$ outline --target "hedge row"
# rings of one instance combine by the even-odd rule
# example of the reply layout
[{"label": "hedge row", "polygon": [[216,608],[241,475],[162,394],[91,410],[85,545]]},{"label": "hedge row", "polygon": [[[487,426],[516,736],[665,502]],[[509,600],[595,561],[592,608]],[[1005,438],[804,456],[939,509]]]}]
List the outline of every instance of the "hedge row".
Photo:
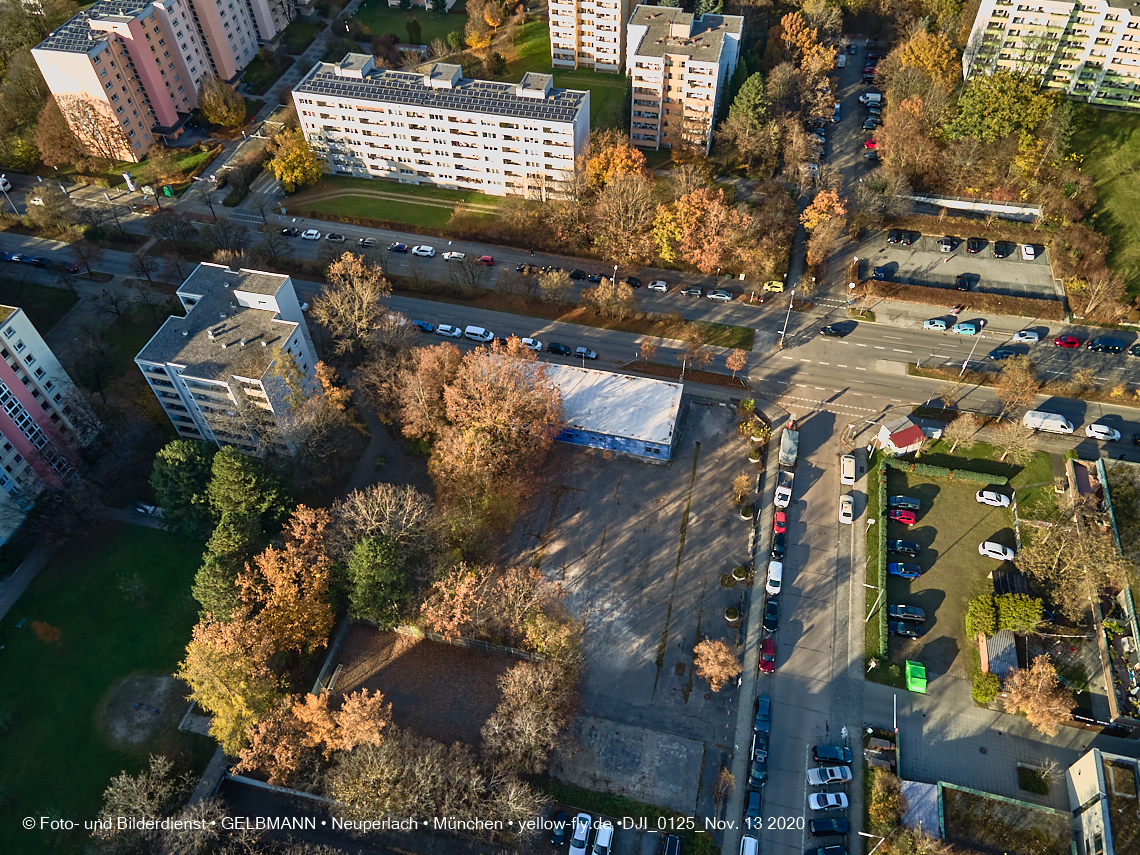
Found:
[{"label": "hedge row", "polygon": [[880,641],[879,658],[886,657],[888,653],[888,605],[886,599],[887,557],[887,489],[886,466],[892,461],[880,452],[881,458],[879,464],[879,518],[876,525],[878,529],[878,563],[879,567],[878,578],[878,598],[881,607],[878,612],[879,636]]},{"label": "hedge row", "polygon": [[902,460],[898,458],[885,458],[884,464],[898,470],[924,476],[999,485],[1004,485],[1008,483],[1008,478],[998,475],[994,475],[963,469],[951,469],[939,466]]}]

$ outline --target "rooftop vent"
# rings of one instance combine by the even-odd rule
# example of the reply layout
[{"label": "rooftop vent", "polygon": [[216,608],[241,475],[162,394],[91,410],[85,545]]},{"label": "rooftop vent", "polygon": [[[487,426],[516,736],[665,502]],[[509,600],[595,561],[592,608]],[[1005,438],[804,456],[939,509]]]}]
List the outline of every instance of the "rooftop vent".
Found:
[{"label": "rooftop vent", "polygon": [[208,333],[208,337],[210,341],[214,340],[215,336],[213,330],[209,330]]},{"label": "rooftop vent", "polygon": [[225,342],[221,343],[221,347],[222,349],[226,349],[228,346]]},{"label": "rooftop vent", "polygon": [[246,339],[241,339],[240,342],[241,346],[244,347],[248,344]]},{"label": "rooftop vent", "polygon": [[186,330],[182,330],[182,335],[184,336],[188,336],[188,331]]}]

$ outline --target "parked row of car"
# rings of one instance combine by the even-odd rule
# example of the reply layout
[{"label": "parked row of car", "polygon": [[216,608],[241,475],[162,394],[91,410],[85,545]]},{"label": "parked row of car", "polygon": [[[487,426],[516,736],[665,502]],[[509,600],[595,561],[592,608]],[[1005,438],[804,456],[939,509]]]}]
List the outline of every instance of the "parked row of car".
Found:
[{"label": "parked row of car", "polygon": [[[918,512],[922,509],[920,500],[904,496],[890,496],[888,502],[888,519],[910,526],[916,522]],[[994,541],[984,541],[977,546],[980,555],[1002,561],[1012,561],[1015,557],[1015,550]],[[900,539],[887,539],[887,550],[889,554],[917,557],[922,551],[920,545],[914,542]],[[1009,497],[992,490],[979,490],[975,496],[978,503],[996,507],[1008,507],[1011,501]],[[916,578],[923,572],[919,566],[911,563],[898,562],[888,564],[888,574],[908,579]]]},{"label": "parked row of car", "polygon": [[[42,257],[28,255],[20,253],[0,253],[0,262],[25,263],[43,269],[51,269],[57,265],[52,260]],[[63,266],[70,273],[79,273],[81,268],[75,263],[69,263]]]},{"label": "parked row of car", "polygon": [[[551,844],[558,846],[564,845],[569,837],[569,855],[586,855],[592,837],[593,845],[590,855],[610,855],[613,847],[614,827],[608,820],[595,820],[591,814],[583,812],[578,813],[571,822],[568,813],[563,810],[557,810],[551,820]],[[672,855],[677,855],[679,848],[674,848]]]},{"label": "parked row of car", "polygon": [[[511,336],[498,336],[482,327],[469,325],[463,328],[447,324],[434,325],[429,322],[421,320],[412,320],[411,323],[424,333],[433,334],[448,338],[464,338],[482,343],[489,343],[496,340],[505,344],[510,340]],[[530,337],[523,337],[519,339],[524,348],[537,352],[545,352],[561,356],[573,356],[578,359],[597,360],[597,353],[589,348],[582,346],[572,349],[567,345],[555,342],[545,344],[540,340]]]},{"label": "parked row of car", "polygon": [[[923,236],[918,232],[895,229],[889,229],[886,242],[893,244],[911,245]],[[1004,259],[1014,254],[1018,245],[1007,241],[993,241],[992,246],[992,256],[997,259]],[[938,240],[939,251],[948,254],[963,243],[961,239],[953,236],[944,236]],[[970,237],[965,240],[965,248],[968,253],[977,254],[982,252],[989,241],[981,238]],[[1038,257],[1036,246],[1024,243],[1021,247],[1021,255],[1024,260],[1031,261]]]}]

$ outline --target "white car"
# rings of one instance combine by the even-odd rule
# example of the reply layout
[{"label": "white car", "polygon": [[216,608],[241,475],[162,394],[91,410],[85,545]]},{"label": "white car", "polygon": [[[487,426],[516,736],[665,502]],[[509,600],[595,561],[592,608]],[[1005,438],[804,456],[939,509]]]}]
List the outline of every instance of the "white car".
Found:
[{"label": "white car", "polygon": [[0,174],[0,191],[7,192],[12,191],[12,186],[9,180],[7,179],[5,174]]},{"label": "white car", "polygon": [[569,849],[569,855],[585,855],[587,849],[592,821],[591,815],[586,813],[579,813],[573,820]]},{"label": "white car", "polygon": [[840,523],[849,525],[853,523],[854,513],[854,502],[852,494],[850,492],[840,497],[840,504],[839,519]]},{"label": "white car", "polygon": [[1037,332],[1026,330],[1015,333],[1011,340],[1015,343],[1024,343],[1031,344],[1039,342],[1040,338]]},{"label": "white car", "polygon": [[765,591],[770,596],[778,596],[782,588],[782,578],[783,562],[774,560],[769,563]]},{"label": "white car", "polygon": [[307,302],[303,302],[300,304],[300,308],[302,312],[307,312],[309,308],[309,304]]},{"label": "white car", "polygon": [[995,542],[987,541],[979,544],[978,550],[980,555],[1004,561],[1011,561],[1015,558],[1015,553],[1013,549],[1004,546]]},{"label": "white car", "polygon": [[593,360],[597,358],[596,352],[586,347],[580,346],[575,348],[575,357],[578,358]]},{"label": "white car", "polygon": [[976,502],[987,505],[994,507],[1010,507],[1011,501],[1009,497],[998,493],[994,491],[983,490],[976,493]]},{"label": "white car", "polygon": [[413,247],[411,251],[413,255],[424,257],[435,257],[435,250],[433,247],[426,245],[418,245]]},{"label": "white car", "polygon": [[440,324],[435,327],[436,334],[446,337],[458,338],[462,336],[462,330],[454,326],[444,324]]},{"label": "white car", "polygon": [[842,793],[814,793],[808,798],[809,806],[813,810],[846,809],[848,806],[848,800],[846,795]]},{"label": "white car", "polygon": [[443,259],[447,261],[463,261],[466,257],[465,253],[452,251],[443,253]]},{"label": "white car", "polygon": [[321,234],[318,230],[312,229],[302,231],[301,237],[306,240],[321,240]]},{"label": "white car", "polygon": [[37,206],[44,206],[44,202],[42,198],[37,196],[32,198],[28,202],[29,204]]},{"label": "white car", "polygon": [[1122,437],[1120,432],[1106,425],[1100,424],[1091,424],[1085,427],[1085,432],[1087,437],[1104,441],[1117,441]]},{"label": "white car", "polygon": [[597,831],[594,845],[592,851],[592,855],[610,855],[614,832],[613,825],[607,821],[601,824]]},{"label": "white car", "polygon": [[648,283],[646,290],[664,293],[668,291],[668,284],[663,280],[655,280]]},{"label": "white car", "polygon": [[832,783],[844,783],[852,780],[852,771],[846,766],[826,766],[808,770],[807,775],[809,784],[813,786],[825,786]]},{"label": "white car", "polygon": [[538,352],[543,351],[543,345],[541,341],[533,338],[522,338],[521,341],[522,345],[526,348]]},{"label": "white car", "polygon": [[1034,246],[1029,244],[1023,244],[1021,247],[1021,253],[1024,260],[1031,261],[1036,258],[1036,250]]},{"label": "white car", "polygon": [[723,290],[711,290],[705,295],[709,299],[718,302],[730,302],[734,299],[732,294],[730,292]]}]

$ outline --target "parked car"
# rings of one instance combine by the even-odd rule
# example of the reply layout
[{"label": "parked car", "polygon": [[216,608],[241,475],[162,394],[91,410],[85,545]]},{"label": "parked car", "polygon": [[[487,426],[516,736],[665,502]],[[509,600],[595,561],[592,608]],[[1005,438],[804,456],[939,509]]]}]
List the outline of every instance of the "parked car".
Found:
[{"label": "parked car", "polygon": [[947,331],[947,325],[945,321],[941,319],[929,319],[924,322],[923,327],[924,330]]},{"label": "parked car", "polygon": [[568,346],[558,343],[552,342],[547,345],[546,350],[547,353],[563,356],[567,356],[571,355],[571,350]]},{"label": "parked car", "polygon": [[852,494],[850,492],[840,497],[840,504],[839,519],[840,523],[849,525],[853,523],[854,515],[854,502]]},{"label": "parked car", "polygon": [[445,261],[464,261],[466,258],[466,254],[462,252],[452,251],[444,252],[442,256]]},{"label": "parked car", "polygon": [[769,562],[766,580],[765,591],[770,596],[776,596],[781,592],[783,563],[779,561],[774,560]]},{"label": "parked car", "polygon": [[762,749],[756,748],[752,754],[749,771],[749,786],[755,789],[762,786],[766,780],[768,774],[767,751]]},{"label": "parked car", "polygon": [[778,598],[772,597],[766,601],[762,624],[763,631],[769,633],[773,633],[777,631],[779,622],[780,608]]},{"label": "parked car", "polygon": [[425,333],[430,333],[434,332],[434,326],[428,322],[420,320],[413,320],[411,323]]},{"label": "parked car", "polygon": [[872,278],[877,281],[885,281],[887,277],[887,272],[885,267],[881,266],[876,266],[873,270]]},{"label": "parked car", "polygon": [[706,295],[707,299],[718,302],[730,302],[734,299],[732,294],[726,290],[710,290]]},{"label": "parked car", "polygon": [[970,281],[967,275],[958,275],[956,278],[956,288],[958,291],[967,292],[970,290]]},{"label": "parked car", "polygon": [[888,230],[887,241],[890,244],[896,244],[900,242],[901,238],[901,234],[899,230],[895,229]]},{"label": "parked car", "polygon": [[878,145],[876,141],[872,140],[866,140],[862,146],[866,149],[873,150],[877,151]]},{"label": "parked car", "polygon": [[894,621],[888,621],[888,631],[890,635],[914,638],[920,638],[924,631],[922,625],[910,622]]},{"label": "parked car", "polygon": [[681,846],[681,842],[678,836],[670,834],[665,836],[662,846],[661,855],[680,855]]},{"label": "parked car", "polygon": [[916,521],[916,515],[914,511],[902,509],[890,509],[888,515],[890,520],[895,521],[908,526],[913,525]]},{"label": "parked car", "polygon": [[953,251],[954,247],[954,239],[947,236],[945,236],[938,241],[938,246],[941,253],[949,253]]},{"label": "parked car", "polygon": [[818,763],[843,763],[850,764],[853,760],[853,754],[850,748],[834,745],[814,745],[812,754],[814,761]]},{"label": "parked car", "polygon": [[584,346],[575,347],[575,356],[578,358],[593,360],[597,358],[596,352]]},{"label": "parked car", "polygon": [[888,607],[888,616],[892,619],[897,620],[921,622],[925,621],[925,615],[924,610],[918,607],[903,605],[892,605]]},{"label": "parked car", "polygon": [[408,252],[408,247],[406,244],[399,242],[394,242],[387,247],[389,251],[403,254]]},{"label": "parked car", "polygon": [[1038,342],[1040,338],[1038,332],[1027,330],[1023,330],[1014,334],[1012,341],[1016,343],[1027,343],[1032,344]]},{"label": "parked car", "polygon": [[664,293],[668,291],[668,284],[663,280],[653,280],[648,283],[647,290],[657,292]]},{"label": "parked car", "polygon": [[842,793],[814,793],[809,796],[809,807],[813,810],[846,809],[848,806],[848,799],[846,795]]},{"label": "parked car", "polygon": [[921,552],[921,548],[917,543],[901,540],[888,540],[887,545],[888,552],[894,554],[901,554],[913,556],[918,556]]},{"label": "parked car", "polygon": [[703,292],[701,288],[694,286],[686,286],[680,289],[681,296],[690,296],[701,297]]},{"label": "parked car", "polygon": [[808,825],[809,832],[814,836],[846,835],[850,833],[850,825],[847,819],[839,818],[829,818],[827,819],[815,819],[809,820]]},{"label": "parked car", "polygon": [[841,102],[835,102],[834,107],[832,118],[832,122],[837,123],[841,121]]},{"label": "parked car", "polygon": [[758,790],[753,790],[748,792],[748,796],[744,816],[744,826],[746,830],[757,830],[761,827],[762,791]]},{"label": "parked car", "polygon": [[370,238],[359,238],[358,241],[358,246],[361,248],[366,249],[375,247],[376,243],[374,239]]},{"label": "parked car", "polygon": [[604,821],[597,830],[593,848],[592,855],[609,855],[612,846],[614,831],[613,825],[610,822]]},{"label": "parked car", "polygon": [[282,228],[281,233],[282,235],[288,238],[294,238],[300,236],[300,230],[292,227]]},{"label": "parked car", "polygon": [[579,269],[575,269],[569,272],[570,279],[575,280],[585,280],[587,275],[585,272]]},{"label": "parked car", "polygon": [[997,348],[988,352],[988,359],[992,361],[1001,361],[1018,355],[1016,351],[1005,348]]},{"label": "parked car", "polygon": [[[863,130],[876,130],[882,123],[880,119],[874,115],[864,120],[862,127]],[[876,148],[876,146],[867,146],[865,143],[865,148]]]},{"label": "parked car", "polygon": [[1133,356],[1140,356],[1140,342],[1128,348],[1128,355]]},{"label": "parked car", "polygon": [[774,533],[784,533],[786,530],[786,511],[777,509],[774,515]]},{"label": "parked car", "polygon": [[1004,561],[1012,561],[1015,557],[1015,553],[1013,549],[992,541],[986,541],[978,545],[978,551],[980,555]]},{"label": "parked car", "polygon": [[880,159],[877,151],[865,151],[863,154],[863,159],[866,161],[876,161]]},{"label": "parked car", "polygon": [[1060,336],[1054,339],[1054,346],[1066,349],[1078,349],[1080,346],[1080,341],[1074,336],[1068,335],[1070,336]]},{"label": "parked car", "polygon": [[412,248],[411,253],[414,255],[422,257],[435,257],[435,251],[434,247],[427,245],[417,245]]},{"label": "parked car", "polygon": [[595,273],[587,275],[587,281],[593,283],[598,283],[602,282],[605,277],[605,275],[601,273]]},{"label": "parked car", "polygon": [[994,507],[1010,507],[1011,499],[1007,496],[1003,495],[991,490],[981,490],[976,493],[976,502]]},{"label": "parked car", "polygon": [[843,845],[834,844],[822,847],[817,847],[805,850],[804,855],[848,855],[847,851]]},{"label": "parked car", "polygon": [[921,500],[899,495],[889,497],[888,502],[889,508],[899,508],[917,511],[921,510]]},{"label": "parked car", "polygon": [[568,855],[585,855],[588,846],[590,830],[593,822],[592,815],[585,813],[579,813],[574,818]]},{"label": "parked car", "polygon": [[342,243],[345,241],[345,237],[338,233],[328,233],[325,238],[328,242],[335,243]]},{"label": "parked car", "polygon": [[985,247],[985,242],[983,239],[971,237],[966,239],[966,250],[970,253],[979,253]]},{"label": "parked car", "polygon": [[1096,423],[1088,425],[1085,429],[1086,437],[1104,441],[1118,441],[1121,437],[1121,433],[1108,425]]},{"label": "parked car", "polygon": [[313,229],[309,229],[304,231],[301,235],[302,239],[309,240],[319,240],[321,237],[321,233],[317,230]]},{"label": "parked car", "polygon": [[787,536],[784,532],[779,534],[774,534],[770,552],[773,559],[780,561],[784,559],[786,552]]},{"label": "parked car", "polygon": [[53,266],[51,260],[43,257],[24,257],[23,262],[42,269],[49,269]]},{"label": "parked car", "polygon": [[850,767],[845,766],[826,766],[810,769],[807,773],[808,783],[813,786],[826,786],[833,783],[844,783],[852,781],[852,773]]},{"label": "parked car", "polygon": [[1023,260],[1032,261],[1037,257],[1037,252],[1035,246],[1030,244],[1023,244],[1021,247],[1021,253]]},{"label": "parked car", "polygon": [[1006,258],[1014,252],[1014,244],[1004,241],[995,241],[993,245],[993,257],[997,259],[1002,259]]},{"label": "parked car", "polygon": [[977,323],[971,322],[958,322],[951,328],[951,332],[955,334],[969,336],[976,335],[979,331],[979,327]]},{"label": "parked car", "polygon": [[769,696],[762,695],[757,698],[756,705],[756,712],[754,720],[754,733],[758,733],[767,734],[770,729],[770,718],[771,700]]},{"label": "parked car", "polygon": [[774,637],[769,636],[763,639],[761,648],[759,666],[760,671],[764,673],[773,673],[775,669],[776,657],[776,649]]},{"label": "parked car", "polygon": [[888,574],[908,579],[918,578],[921,574],[921,568],[915,564],[898,562],[900,563],[890,563],[888,566]]},{"label": "parked car", "polygon": [[1113,354],[1120,353],[1124,350],[1123,342],[1117,339],[1106,337],[1098,337],[1089,341],[1086,346],[1087,350],[1100,353],[1109,353]]},{"label": "parked car", "polygon": [[541,341],[536,339],[527,337],[521,339],[521,342],[524,347],[535,352],[541,352],[543,348],[543,345]]},{"label": "parked car", "polygon": [[458,338],[462,336],[462,330],[452,325],[441,324],[435,327],[435,333],[445,337]]},{"label": "parked car", "polygon": [[563,810],[558,810],[552,815],[551,822],[552,827],[550,841],[552,845],[559,846],[563,845],[566,841],[569,824],[569,814]]},{"label": "parked car", "polygon": [[642,282],[639,277],[631,276],[626,276],[621,280],[621,284],[625,284],[635,289],[642,287]]}]

